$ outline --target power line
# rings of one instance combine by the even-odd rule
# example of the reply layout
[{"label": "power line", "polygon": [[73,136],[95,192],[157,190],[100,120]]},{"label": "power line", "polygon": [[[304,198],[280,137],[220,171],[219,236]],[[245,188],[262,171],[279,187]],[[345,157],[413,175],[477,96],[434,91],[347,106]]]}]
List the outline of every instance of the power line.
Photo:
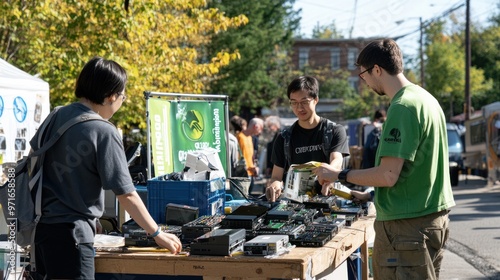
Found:
[{"label": "power line", "polygon": [[413,34],[417,32],[420,32],[427,27],[432,23],[442,18],[446,17],[453,12],[458,9],[466,5],[463,3],[457,3],[452,7],[444,12],[439,16],[423,21],[421,23],[418,29],[412,31],[398,36],[393,37],[394,40],[397,40]]}]

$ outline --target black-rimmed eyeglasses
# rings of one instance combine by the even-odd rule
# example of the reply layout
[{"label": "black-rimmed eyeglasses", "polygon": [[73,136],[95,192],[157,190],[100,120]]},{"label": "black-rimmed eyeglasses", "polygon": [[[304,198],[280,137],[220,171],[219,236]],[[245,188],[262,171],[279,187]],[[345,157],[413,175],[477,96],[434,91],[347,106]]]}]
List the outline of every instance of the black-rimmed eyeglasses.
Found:
[{"label": "black-rimmed eyeglasses", "polygon": [[298,108],[299,105],[305,108],[306,107],[308,106],[313,99],[304,99],[306,100],[296,101],[290,101],[290,107],[294,108],[294,109]]},{"label": "black-rimmed eyeglasses", "polygon": [[359,77],[364,80],[364,78],[362,76],[363,74],[373,69],[375,67],[373,66],[371,67],[366,69],[358,74]]}]

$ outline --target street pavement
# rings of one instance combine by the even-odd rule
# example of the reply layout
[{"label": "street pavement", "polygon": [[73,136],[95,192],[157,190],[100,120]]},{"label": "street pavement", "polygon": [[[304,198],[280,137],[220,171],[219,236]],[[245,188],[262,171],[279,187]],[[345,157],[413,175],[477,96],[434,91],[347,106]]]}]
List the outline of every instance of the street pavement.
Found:
[{"label": "street pavement", "polygon": [[459,185],[453,188],[455,201],[457,205],[451,209],[450,216],[450,236],[447,244],[440,275],[440,279],[450,280],[459,279],[500,279],[500,254],[498,253],[500,249],[500,209],[499,205],[500,199],[500,185],[487,186],[487,182],[481,177],[469,175],[461,175],[461,179]]},{"label": "street pavement", "polygon": [[460,256],[454,253],[449,250],[446,250],[444,256],[439,279],[444,280],[459,280],[466,279],[470,280],[475,279],[489,279],[486,276]]},{"label": "street pavement", "polygon": [[489,186],[484,178],[471,175],[461,175],[459,185],[453,188],[454,197],[457,205],[450,210],[450,236],[447,243],[439,278],[441,280],[461,280],[500,279],[500,201],[500,184]]}]

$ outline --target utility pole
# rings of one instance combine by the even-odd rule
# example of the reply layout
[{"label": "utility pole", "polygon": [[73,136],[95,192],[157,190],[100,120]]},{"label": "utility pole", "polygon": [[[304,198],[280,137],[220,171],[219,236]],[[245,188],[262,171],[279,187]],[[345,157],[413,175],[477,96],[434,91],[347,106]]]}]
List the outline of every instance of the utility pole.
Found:
[{"label": "utility pole", "polygon": [[466,19],[465,42],[465,56],[466,58],[465,65],[465,109],[464,115],[466,121],[470,119],[471,107],[470,84],[470,75],[471,55],[470,32],[470,0],[466,0]]},{"label": "utility pole", "polygon": [[424,73],[424,63],[423,44],[423,26],[422,17],[419,17],[420,25],[420,76],[421,84],[422,88],[425,88]]}]

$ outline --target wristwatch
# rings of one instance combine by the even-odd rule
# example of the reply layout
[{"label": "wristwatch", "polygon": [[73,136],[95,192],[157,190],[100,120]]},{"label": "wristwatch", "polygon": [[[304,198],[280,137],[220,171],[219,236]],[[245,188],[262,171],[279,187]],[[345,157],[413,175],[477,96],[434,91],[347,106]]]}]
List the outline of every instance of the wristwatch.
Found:
[{"label": "wristwatch", "polygon": [[347,179],[347,175],[350,170],[351,169],[345,169],[341,171],[338,176],[338,180],[344,185],[348,183]]}]

